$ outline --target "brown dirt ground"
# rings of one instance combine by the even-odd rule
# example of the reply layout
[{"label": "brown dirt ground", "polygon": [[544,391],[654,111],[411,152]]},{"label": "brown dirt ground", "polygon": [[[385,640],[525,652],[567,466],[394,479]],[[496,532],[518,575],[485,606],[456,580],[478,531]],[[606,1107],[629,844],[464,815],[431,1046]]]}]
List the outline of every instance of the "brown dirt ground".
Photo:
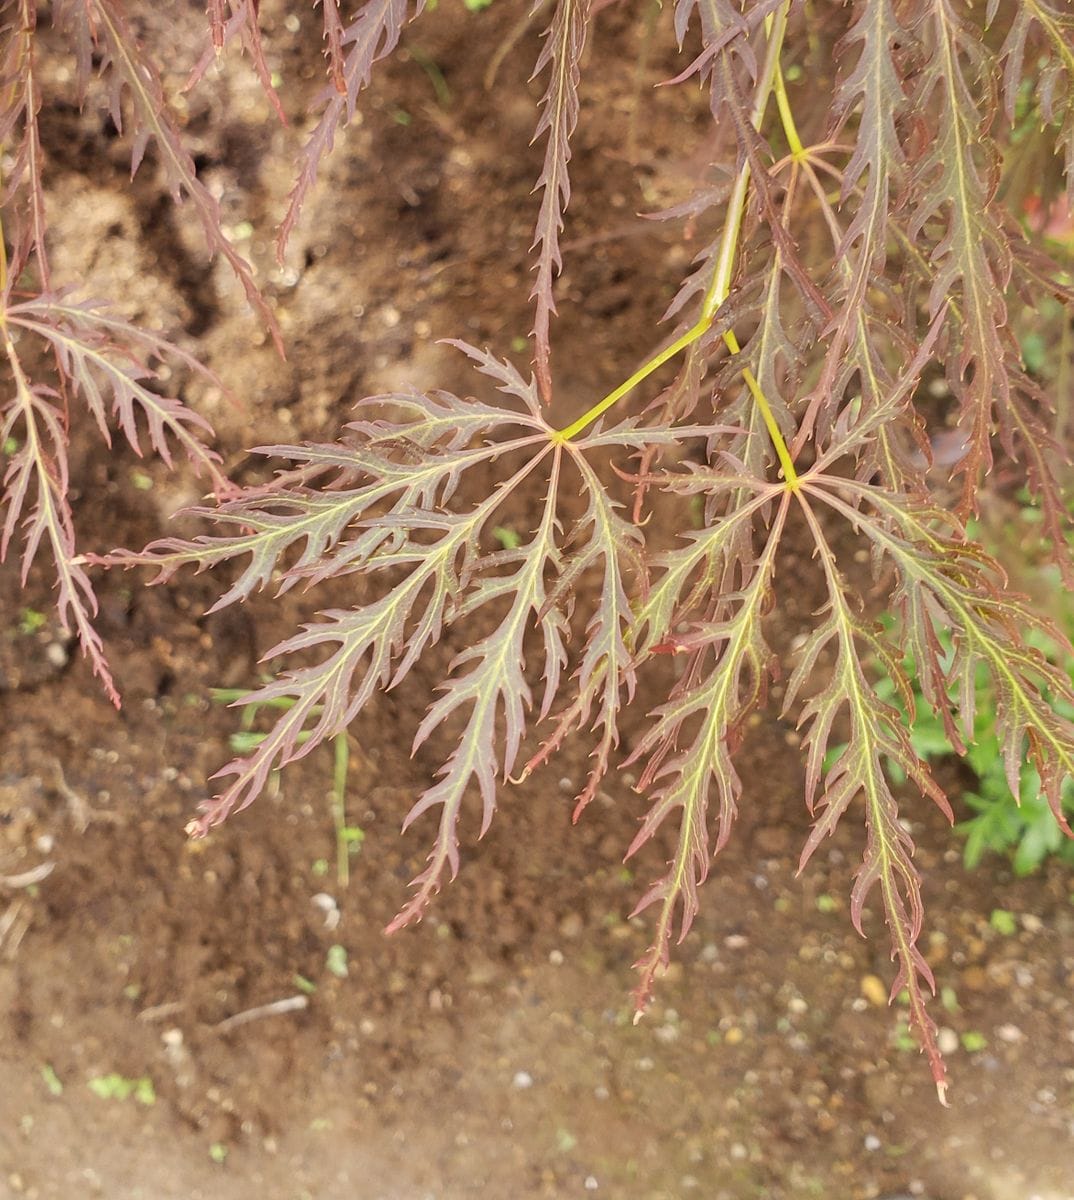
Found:
[{"label": "brown dirt ground", "polygon": [[[48,862],[54,869],[35,887],[4,888],[0,988],[7,1033],[0,1050],[0,1196],[37,1197],[425,1200],[598,1196],[642,1200],[928,1195],[938,1200],[1071,1200],[1074,1127],[1074,888],[1058,866],[1019,882],[996,860],[968,875],[943,820],[911,807],[930,915],[927,951],[948,1002],[935,1008],[953,1034],[980,1034],[984,1047],[952,1053],[952,1108],[940,1110],[921,1060],[897,1036],[899,1014],[880,1003],[873,977],[888,978],[882,928],[864,942],[850,930],[845,901],[860,835],[849,827],[795,880],[796,851],[807,830],[794,734],[772,717],[758,721],[738,758],[746,789],[737,833],[703,894],[704,909],[643,1024],[630,1025],[631,962],[645,946],[646,924],[625,919],[661,851],[626,870],[619,864],[642,807],[621,771],[574,830],[568,814],[587,748],[578,743],[523,787],[507,789],[491,833],[464,846],[464,871],[419,928],[386,940],[381,934],[422,857],[422,826],[400,839],[399,821],[436,762],[409,754],[409,736],[438,676],[434,661],[375,704],[354,729],[349,815],[367,834],[345,892],[318,865],[333,856],[327,750],[286,771],[280,789],[200,844],[186,843],[181,828],[226,754],[235,715],[208,701],[210,686],[251,682],[258,658],[305,614],[297,595],[204,619],[215,585],[201,576],[151,590],[131,575],[101,577],[102,625],[126,705],[114,713],[58,630],[20,631],[22,609],[48,609],[47,579],[21,593],[12,563],[0,573],[0,855],[5,877]],[[166,204],[149,164],[130,185],[122,147],[94,111],[48,109],[56,272],[185,338],[224,378],[240,402],[190,387],[241,479],[263,469],[244,453],[251,444],[333,436],[358,397],[398,385],[468,387],[458,361],[434,339],[458,335],[503,353],[528,328],[526,263],[540,150],[528,148],[538,86],[524,83],[538,43],[532,29],[504,61],[494,93],[481,83],[486,64],[518,18],[506,3],[476,17],[445,0],[382,71],[326,171],[282,271],[271,266],[267,232],[282,208],[304,100],[320,72],[317,50],[264,5],[272,60],[294,83],[295,131],[273,126],[249,72],[232,62],[189,100],[187,118],[204,173],[235,223],[247,221],[288,341],[288,364],[277,362],[220,266],[205,266],[195,230]],[[565,408],[616,380],[644,345],[692,250],[633,214],[681,196],[705,119],[695,91],[646,87],[673,71],[662,39],[634,71],[647,20],[618,5],[601,14],[592,44],[567,237],[572,242],[556,348]],[[145,544],[198,483],[87,439],[73,446],[85,548]],[[296,976],[315,985],[306,1009],[220,1030],[226,1017],[297,994]],[[98,1098],[88,1083],[110,1074],[151,1079],[155,1103]],[[785,636],[809,609],[808,562],[786,564]],[[168,5],[142,29],[150,40],[166,20],[178,46],[201,12]],[[1017,932],[1001,937],[987,919],[995,907],[1017,914]],[[329,930],[317,894],[332,894],[342,920]],[[427,63],[440,69],[452,100],[438,104]],[[347,976],[328,971],[330,946],[345,948]]]}]

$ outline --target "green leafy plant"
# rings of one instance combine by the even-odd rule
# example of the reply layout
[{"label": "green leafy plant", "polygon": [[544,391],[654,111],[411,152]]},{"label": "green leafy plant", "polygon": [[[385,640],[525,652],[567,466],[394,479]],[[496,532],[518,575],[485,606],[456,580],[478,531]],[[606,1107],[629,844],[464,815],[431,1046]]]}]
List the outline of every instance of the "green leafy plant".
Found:
[{"label": "green leafy plant", "polygon": [[[616,764],[624,711],[637,697],[649,713],[627,756],[649,805],[627,857],[655,841],[670,858],[635,910],[651,914],[652,941],[638,962],[637,1011],[695,918],[713,855],[726,844],[744,791],[733,756],[780,667],[766,618],[781,598],[780,563],[806,541],[824,601],[792,664],[782,706],[804,728],[805,794],[814,822],[801,867],[853,808],[864,833],[849,915],[860,932],[870,910],[886,924],[909,1029],[926,1054],[942,1100],[947,1081],[926,999],[935,982],[921,947],[923,897],[900,804],[914,792],[952,814],[902,715],[914,706],[912,677],[956,753],[969,753],[976,736],[977,677],[983,672],[995,697],[995,737],[1009,787],[1018,795],[1027,760],[1057,825],[1070,834],[1061,797],[1074,768],[1074,689],[1034,639],[1062,636],[1031,602],[1008,589],[1002,569],[965,528],[989,487],[1026,485],[1040,511],[1042,532],[1070,580],[1060,448],[1069,432],[1059,386],[1071,292],[1061,249],[1031,214],[1070,206],[1074,180],[1074,18],[1043,0],[967,9],[955,0],[867,0],[809,11],[786,0],[677,0],[671,17],[688,77],[708,89],[710,166],[688,201],[662,216],[702,233],[704,245],[668,311],[666,340],[619,384],[563,423],[552,420],[555,295],[588,33],[599,7],[586,0],[554,0],[535,71],[546,81],[535,137],[544,141],[534,252],[533,377],[484,349],[455,342],[481,378],[480,397],[404,391],[365,399],[337,442],[259,448],[285,465],[273,483],[229,491],[192,513],[209,531],[111,555],[107,564],[154,567],[162,581],[184,568],[234,570],[215,607],[340,577],[364,577],[363,600],[324,612],[268,653],[294,662],[242,702],[276,707],[274,726],[221,771],[225,783],[188,826],[198,838],[255,800],[275,771],[341,734],[386,689],[404,686],[417,661],[446,638],[458,651],[414,738],[418,748],[440,729],[456,740],[404,823],[433,823],[431,855],[390,930],[418,921],[460,862],[459,833],[473,798],[486,831],[505,782],[527,778],[576,732],[592,738],[591,770],[577,797],[576,820]],[[117,127],[124,96],[134,120],[134,166],[151,139],[169,183],[201,216],[209,247],[229,260],[255,306],[266,307],[224,238],[118,0],[59,5],[82,75],[98,61]],[[88,584],[63,513],[62,435],[49,394],[26,383],[8,337],[16,397],[2,435],[22,437],[8,472],[8,511],[16,515],[35,486],[26,556],[48,539],[60,574],[60,603],[101,673],[103,657],[89,622]],[[285,244],[338,130],[352,115],[376,63],[394,50],[421,2],[366,0],[350,20],[328,0],[320,6],[330,78],[278,235]],[[94,397],[108,317],[49,296],[34,166],[24,167],[23,244],[36,254],[40,296],[6,308],[6,330],[20,324],[53,348],[58,374]],[[6,74],[22,99],[0,128],[22,128],[21,162],[35,157],[34,0],[22,0]],[[153,408],[127,372],[110,387],[125,432],[140,405],[159,453],[175,440],[211,472],[186,410]],[[253,0],[209,4],[212,44],[241,43],[273,96]],[[1016,140],[1046,149],[1033,198],[1011,186],[1008,152]],[[1029,372],[1017,336],[1040,301],[1054,304]],[[672,545],[645,521],[654,498],[681,515]],[[946,380],[948,402],[934,403],[925,375]],[[123,329],[144,358],[166,350]],[[1025,90],[1036,98],[1034,133],[1027,128]],[[894,612],[893,630],[870,614]]]}]

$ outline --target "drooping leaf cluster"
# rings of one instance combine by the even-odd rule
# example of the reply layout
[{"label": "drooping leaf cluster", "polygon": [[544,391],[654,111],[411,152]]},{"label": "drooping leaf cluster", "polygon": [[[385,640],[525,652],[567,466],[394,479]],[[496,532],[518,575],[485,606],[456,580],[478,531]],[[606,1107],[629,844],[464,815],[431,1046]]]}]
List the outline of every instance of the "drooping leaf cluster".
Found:
[{"label": "drooping leaf cluster", "polygon": [[[914,708],[906,661],[957,750],[972,742],[977,676],[987,672],[996,700],[996,733],[1015,794],[1027,757],[1064,832],[1063,782],[1074,775],[1070,678],[1034,648],[1034,632],[1062,636],[1006,585],[1002,567],[965,530],[984,487],[1025,487],[1039,506],[1056,558],[1066,570],[1066,443],[1069,433],[1069,246],[1047,232],[1071,216],[1074,25],[1066,11],[1036,0],[969,8],[958,0],[857,0],[819,12],[784,0],[678,0],[671,18],[684,61],[677,82],[700,77],[714,129],[715,178],[667,217],[705,232],[703,247],[667,314],[668,336],[628,379],[560,429],[546,415],[555,386],[552,320],[570,192],[571,139],[586,107],[588,0],[553,0],[536,60],[545,87],[534,136],[545,140],[534,247],[534,376],[461,343],[483,379],[484,398],[402,393],[365,399],[337,443],[261,448],[287,464],[276,479],[195,511],[208,531],[113,555],[111,563],[230,572],[218,606],[343,575],[363,575],[362,602],[322,612],[268,655],[294,661],[245,702],[287,701],[269,735],[221,771],[224,784],[189,826],[197,837],[254,801],[272,772],[339,733],[445,637],[462,645],[413,740],[451,729],[455,743],[405,821],[435,828],[430,855],[392,929],[419,919],[443,882],[458,871],[460,832],[486,830],[507,782],[529,776],[572,735],[592,738],[591,774],[580,786],[576,819],[615,766],[625,708],[643,703],[647,715],[629,756],[648,806],[628,855],[663,846],[667,866],[638,901],[654,932],[639,966],[638,1010],[700,909],[702,885],[752,787],[737,772],[734,753],[785,664],[784,712],[804,729],[805,798],[815,821],[801,864],[847,819],[861,826],[862,859],[851,888],[851,919],[864,932],[871,912],[887,926],[893,960],[892,993],[902,992],[942,1099],[946,1078],[926,1000],[935,983],[921,942],[924,908],[907,815],[918,796],[952,813],[902,720]],[[42,239],[31,0],[22,0],[21,42],[3,61],[21,99],[0,128],[22,133],[15,158],[25,246],[37,254],[42,296],[8,308],[7,322],[42,337],[101,422],[103,384],[129,438],[140,410],[156,450],[179,441],[193,457],[190,414],[143,398],[137,371],[114,366],[100,310],[50,295]],[[101,64],[115,121],[132,112],[135,165],[151,139],[171,187],[195,203],[211,248],[232,260],[170,123],[156,76],[148,83],[117,0],[60,5],[84,79],[92,57]],[[21,379],[10,351],[23,447],[8,470],[9,513],[36,495],[27,530],[27,558],[48,537],[60,570],[60,601],[78,622],[91,606],[69,533],[55,396]],[[321,5],[330,78],[280,233],[286,240],[338,128],[416,10],[407,0],[364,0],[350,21],[328,0]],[[768,623],[786,554],[813,559],[822,604],[794,656],[778,654]],[[270,91],[256,4],[213,2],[209,22],[215,47],[240,39]],[[1027,128],[1050,151],[1033,196],[1011,176],[1014,146]],[[532,514],[518,545],[502,546],[492,532],[509,497]],[[680,534],[669,546],[645,520],[657,493],[681,513]],[[1051,353],[1033,367],[1019,338],[1027,313],[1052,313],[1033,332]],[[655,695],[654,659],[670,654],[679,668],[664,695]],[[897,613],[894,631],[874,620],[884,608]],[[501,483],[482,491],[491,463]]]},{"label": "drooping leaf cluster", "polygon": [[[224,229],[219,201],[200,178],[174,105],[166,93],[161,63],[169,61],[167,46],[145,45],[137,31],[140,14],[127,0],[5,0],[0,6],[0,149],[5,161],[0,185],[0,323],[6,367],[5,397],[0,401],[3,460],[0,559],[19,541],[24,580],[40,553],[54,564],[59,619],[74,633],[112,699],[120,702],[94,622],[97,603],[78,540],[69,500],[68,426],[84,412],[110,445],[114,431],[121,433],[139,455],[147,447],[170,465],[173,446],[180,447],[207,479],[214,495],[227,495],[231,487],[218,470],[209,423],[175,397],[162,394],[162,365],[181,366],[216,379],[162,336],[138,328],[105,303],[78,297],[75,287],[54,288],[48,255],[47,185],[50,172],[40,126],[42,106],[59,101],[100,104],[129,143],[132,176],[148,154],[172,198],[197,216],[208,254],[224,259],[282,354],[283,337],[251,263],[235,248]],[[408,0],[366,4],[353,20],[345,17],[337,0],[322,0],[319,17],[327,66],[327,86],[317,102],[318,119],[300,158],[289,207],[280,224],[278,248],[281,256],[323,155],[331,148],[337,128],[354,114],[358,93],[368,83],[373,63],[391,51],[414,8]],[[234,41],[248,54],[279,119],[286,120],[264,53],[257,0],[210,0],[204,50],[184,86],[187,91],[203,78],[213,58]],[[48,96],[42,80],[58,74],[41,70],[42,23],[52,24],[49,52],[65,49],[73,93]]]}]

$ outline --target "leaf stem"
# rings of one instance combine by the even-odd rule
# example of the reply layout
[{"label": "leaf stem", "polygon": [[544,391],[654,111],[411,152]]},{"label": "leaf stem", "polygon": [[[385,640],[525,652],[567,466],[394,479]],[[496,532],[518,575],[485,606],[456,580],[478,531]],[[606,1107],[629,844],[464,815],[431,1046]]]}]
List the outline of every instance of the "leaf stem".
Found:
[{"label": "leaf stem", "polygon": [[[780,463],[787,491],[797,492],[799,485],[799,478],[785,440],[782,435],[760,383],[749,367],[743,367],[741,374],[761,414]],[[732,354],[738,354],[741,349],[733,331],[729,331],[723,335],[725,343]]]},{"label": "leaf stem", "polygon": [[[712,279],[703,298],[700,318],[685,333],[649,359],[629,377],[569,425],[552,433],[555,444],[568,443],[664,364],[694,343],[710,328],[719,309],[728,298],[747,200],[751,171],[748,159],[744,158],[740,166],[727,204],[726,217]],[[775,90],[785,131],[795,159],[805,152],[794,125],[779,66],[779,59],[786,27],[789,2],[785,0],[766,20],[768,43],[764,68],[758,84],[750,120],[755,130],[760,128],[771,95]],[[742,377],[760,411],[778,457],[787,489],[797,491],[798,479],[790,453],[759,382],[750,367],[743,367]],[[722,337],[731,355],[738,355],[742,349],[733,331],[729,330]]]},{"label": "leaf stem", "polygon": [[793,159],[797,162],[804,161],[809,155],[800,138],[793,115],[786,89],[784,77],[780,67],[777,63],[774,85],[774,92],[783,130]]},{"label": "leaf stem", "polygon": [[667,347],[649,359],[628,378],[571,424],[553,433],[553,440],[558,443],[566,443],[574,438],[657,369],[696,341],[712,325],[712,315],[704,313],[692,327]]}]

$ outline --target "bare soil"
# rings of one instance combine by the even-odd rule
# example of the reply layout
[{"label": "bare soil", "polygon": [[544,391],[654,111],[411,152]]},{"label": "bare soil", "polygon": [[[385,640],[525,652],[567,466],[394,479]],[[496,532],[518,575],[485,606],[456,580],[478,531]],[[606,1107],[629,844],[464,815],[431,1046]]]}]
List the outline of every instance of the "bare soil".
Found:
[{"label": "bare soil", "polygon": [[[366,832],[346,890],[335,881],[327,749],[286,770],[278,789],[199,844],[181,830],[224,760],[237,715],[209,700],[210,687],[256,682],[259,658],[305,616],[310,602],[294,594],[204,618],[220,584],[191,576],[159,589],[118,573],[101,576],[102,624],[125,703],[113,712],[60,629],[24,619],[50,607],[48,580],[35,574],[24,591],[10,562],[0,573],[0,871],[5,879],[50,863],[36,884],[4,884],[0,905],[0,994],[7,1035],[0,1046],[0,1195],[17,1197],[436,1200],[595,1196],[647,1200],[924,1195],[939,1200],[1074,1199],[1074,881],[1058,866],[1020,882],[996,859],[969,875],[943,819],[907,798],[930,910],[927,954],[945,994],[935,1007],[951,1041],[952,1108],[943,1110],[883,991],[890,970],[878,921],[866,942],[851,932],[845,901],[861,840],[851,825],[796,879],[797,854],[808,826],[795,733],[770,715],[756,722],[738,759],[746,791],[736,835],[703,892],[703,911],[642,1024],[631,1025],[631,963],[646,946],[646,924],[626,917],[661,859],[659,846],[621,866],[643,805],[620,770],[576,829],[568,819],[588,747],[578,742],[524,786],[505,788],[493,830],[478,844],[472,818],[460,876],[417,930],[382,936],[423,856],[423,827],[399,837],[401,818],[436,765],[432,751],[410,757],[410,738],[453,646],[377,701],[353,730],[348,817]],[[222,268],[205,264],[195,229],[164,198],[149,161],[131,184],[124,147],[94,110],[47,110],[55,272],[165,328],[216,368],[237,399],[190,387],[238,479],[264,473],[251,445],[334,436],[359,397],[398,386],[471,388],[455,355],[435,339],[457,335],[505,354],[529,326],[527,256],[541,149],[528,147],[540,85],[525,83],[538,46],[533,27],[505,57],[491,93],[483,73],[519,18],[514,5],[472,15],[444,0],[382,70],[327,169],[281,270],[268,245],[321,66],[315,40],[288,30],[281,5],[262,6],[273,65],[292,81],[293,129],[274,125],[249,70],[231,60],[185,103],[201,166],[262,269],[286,335],[289,359],[281,365]],[[649,88],[674,72],[668,48],[631,9],[602,11],[590,50],[556,349],[564,411],[575,411],[634,365],[694,250],[679,229],[635,218],[685,194],[706,121],[694,90]],[[144,545],[197,490],[197,480],[104,448],[76,427],[77,514],[87,549]],[[810,607],[809,562],[787,562],[781,636],[792,637]],[[177,46],[204,16],[199,7],[164,6]],[[109,1075],[152,1082],[124,1100],[97,1095]],[[235,1023],[235,1015],[298,996],[306,1007]],[[1015,914],[1013,934],[989,924],[995,908]],[[346,580],[317,603],[347,603]]]}]

